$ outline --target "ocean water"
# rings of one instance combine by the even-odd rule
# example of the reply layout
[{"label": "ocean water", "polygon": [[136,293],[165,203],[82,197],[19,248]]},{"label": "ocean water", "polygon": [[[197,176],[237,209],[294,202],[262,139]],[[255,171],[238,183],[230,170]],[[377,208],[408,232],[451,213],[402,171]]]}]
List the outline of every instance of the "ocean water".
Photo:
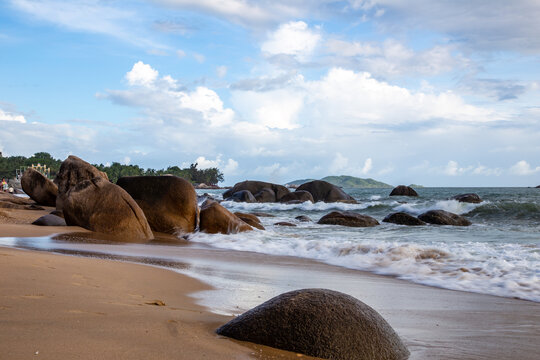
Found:
[{"label": "ocean water", "polygon": [[[264,212],[275,216],[259,218],[267,230],[230,235],[214,235],[198,233],[189,237],[190,242],[206,244],[216,248],[309,258],[334,265],[391,276],[417,283],[443,288],[525,299],[540,303],[540,189],[530,188],[419,188],[419,197],[389,197],[390,189],[343,189],[357,200],[359,204],[325,203],[307,203],[291,205],[267,203],[260,204],[221,202],[229,211],[254,212]],[[465,216],[472,222],[472,226],[464,227],[429,225],[412,227],[383,223],[382,219],[391,212],[402,211],[416,215],[432,209],[442,209]],[[317,224],[318,219],[332,210],[350,210],[376,218],[382,225],[370,228],[356,228]],[[449,200],[452,196],[470,192],[477,194],[485,201],[479,204],[460,203],[454,200]],[[200,195],[206,192],[217,198],[221,198],[222,190],[198,191]],[[314,222],[300,222],[293,219],[301,214],[311,218]],[[280,221],[293,222],[297,227],[286,227],[272,225]]]}]

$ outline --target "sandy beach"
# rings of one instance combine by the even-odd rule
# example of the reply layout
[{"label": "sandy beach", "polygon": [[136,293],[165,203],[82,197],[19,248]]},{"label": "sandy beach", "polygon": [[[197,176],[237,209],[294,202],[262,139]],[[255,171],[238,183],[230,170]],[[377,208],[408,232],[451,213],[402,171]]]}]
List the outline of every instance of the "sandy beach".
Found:
[{"label": "sandy beach", "polygon": [[292,257],[281,257],[193,246],[149,245],[82,244],[65,242],[43,246],[43,236],[61,232],[82,231],[78,227],[52,228],[32,226],[27,224],[41,215],[39,211],[4,211],[4,216],[0,218],[0,234],[9,246],[41,249],[70,254],[99,256],[152,264],[148,259],[176,259],[176,271],[131,263],[0,247],[0,289],[0,354],[7,359],[26,359],[30,357],[53,359],[63,358],[150,359],[176,358],[187,359],[298,358],[297,354],[237,342],[214,335],[214,329],[229,320],[233,314],[238,314],[282,292],[299,288],[316,287],[329,288],[351,294],[376,309],[394,328],[403,339],[411,352],[411,359],[536,359],[540,348],[540,303],[436,288]]}]

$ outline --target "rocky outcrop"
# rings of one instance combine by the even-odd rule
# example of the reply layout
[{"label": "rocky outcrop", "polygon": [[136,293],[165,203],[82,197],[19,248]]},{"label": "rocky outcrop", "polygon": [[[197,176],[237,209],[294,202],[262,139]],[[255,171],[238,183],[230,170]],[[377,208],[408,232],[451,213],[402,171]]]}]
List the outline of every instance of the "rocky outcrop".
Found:
[{"label": "rocky outcrop", "polygon": [[119,241],[130,242],[144,242],[153,238],[153,234],[142,210],[126,191],[102,177],[96,177],[90,180],[85,180],[70,187],[63,200],[63,212],[67,225],[76,225],[92,231],[107,234]]},{"label": "rocky outcrop", "polygon": [[378,360],[397,360],[406,359],[409,355],[409,351],[396,333],[380,314],[364,303],[349,295],[326,289],[303,289],[289,292],[279,295],[233,319],[216,330],[218,334],[239,340],[251,342],[320,358],[342,360],[349,359]]},{"label": "rocky outcrop", "polygon": [[0,201],[5,203],[9,203],[19,205],[31,205],[36,203],[34,201],[27,198],[18,197],[18,196],[1,191],[0,192]]},{"label": "rocky outcrop", "polygon": [[50,180],[33,168],[27,168],[21,178],[21,186],[25,193],[38,204],[46,206],[56,206],[56,200],[58,192],[58,187]]},{"label": "rocky outcrop", "polygon": [[259,193],[254,194],[254,196],[257,202],[262,203],[268,203],[275,202],[276,200],[276,195],[274,191],[270,188],[263,188],[263,189],[258,192]]},{"label": "rocky outcrop", "polygon": [[216,202],[211,200],[207,200],[201,205],[199,227],[200,231],[213,234],[217,233],[228,234],[235,234],[235,233],[253,230],[252,227],[243,221],[238,217]]},{"label": "rocky outcrop", "polygon": [[318,222],[318,224],[335,225],[339,225],[353,227],[371,227],[375,226],[380,225],[377,220],[369,216],[364,215],[349,211],[334,211],[322,217]]},{"label": "rocky outcrop", "polygon": [[256,216],[252,214],[237,212],[233,213],[243,221],[251,226],[256,228],[260,230],[265,230],[264,226],[261,224],[260,219]]},{"label": "rocky outcrop", "polygon": [[298,215],[300,216],[296,216],[295,219],[301,222],[312,222],[312,219],[309,217],[305,215]]},{"label": "rocky outcrop", "polygon": [[48,214],[39,218],[32,223],[33,225],[44,226],[66,226],[66,223],[64,218],[52,214]]},{"label": "rocky outcrop", "polygon": [[480,203],[483,201],[479,196],[479,195],[472,193],[468,193],[466,194],[462,194],[454,196],[452,199],[456,200],[460,202],[473,203]]},{"label": "rocky outcrop", "polygon": [[246,180],[246,181],[235,184],[234,187],[228,190],[223,194],[223,198],[225,199],[232,196],[236,192],[244,190],[248,190],[253,194],[257,194],[265,188],[270,189],[275,193],[275,198],[272,202],[278,201],[286,194],[290,191],[284,186],[276,184],[259,181]]},{"label": "rocky outcrop", "polygon": [[412,188],[408,186],[403,185],[399,185],[392,190],[389,196],[410,196],[414,197],[418,196],[418,193]]},{"label": "rocky outcrop", "polygon": [[242,190],[232,194],[232,196],[223,199],[227,200],[225,201],[244,202],[249,203],[253,203],[257,202],[257,201],[252,193],[248,190]]},{"label": "rocky outcrop", "polygon": [[174,176],[135,176],[131,177],[123,177],[117,180],[117,185],[124,189],[137,203],[143,211],[150,226],[153,231],[180,235],[194,232],[198,224],[198,213],[197,196],[194,187],[187,181],[181,178]]},{"label": "rocky outcrop", "polygon": [[357,202],[351,196],[346,193],[340,188],[332,184],[325,181],[319,180],[315,180],[310,182],[305,183],[298,187],[295,192],[302,191],[308,191],[312,196],[315,203],[321,201],[329,203],[332,202],[344,201],[353,203]]},{"label": "rocky outcrop", "polygon": [[467,226],[471,225],[471,222],[462,216],[442,210],[431,210],[418,216],[419,219],[427,223],[439,225]]},{"label": "rocky outcrop", "polygon": [[395,213],[392,213],[385,217],[382,221],[385,222],[392,223],[400,225],[417,226],[422,225],[426,225],[426,223],[419,219],[411,215],[404,212],[399,212]]},{"label": "rocky outcrop", "polygon": [[98,170],[98,169],[85,161],[71,154],[67,159],[63,161],[54,181],[58,188],[58,194],[56,204],[56,208],[62,211],[65,195],[69,190],[72,187],[83,181],[92,179],[98,177],[108,180],[107,174]]},{"label": "rocky outcrop", "polygon": [[280,199],[281,204],[282,203],[287,203],[293,201],[304,202],[309,201],[313,203],[314,202],[315,202],[313,197],[311,193],[307,191],[303,190],[298,190],[285,195]]}]

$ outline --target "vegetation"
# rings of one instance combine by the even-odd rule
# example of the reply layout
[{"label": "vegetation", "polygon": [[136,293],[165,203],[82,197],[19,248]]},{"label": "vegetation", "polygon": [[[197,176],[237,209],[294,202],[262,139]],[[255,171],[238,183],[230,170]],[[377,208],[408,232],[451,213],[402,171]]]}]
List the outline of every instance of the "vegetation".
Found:
[{"label": "vegetation", "polygon": [[[123,165],[117,162],[113,162],[109,167],[102,164],[94,165],[101,171],[106,172],[110,181],[115,182],[122,176],[141,176],[162,175],[169,174],[181,177],[193,183],[204,183],[208,185],[214,185],[224,180],[223,174],[218,168],[200,169],[197,168],[198,164],[191,164],[189,168],[182,169],[177,166],[171,166],[165,169],[156,170],[151,168],[147,169],[142,168],[137,165]],[[28,158],[22,156],[0,157],[0,177],[13,178],[17,170],[21,168],[39,164],[46,165],[51,168],[51,177],[54,178],[60,168],[62,161],[54,158],[49,154],[45,152],[39,152]]]},{"label": "vegetation", "polygon": [[[334,185],[345,188],[392,188],[393,186],[370,178],[366,179],[343,175],[341,176],[328,176],[321,179],[321,180],[326,181]],[[296,185],[298,186],[302,184],[314,180],[312,179],[305,179],[303,180],[297,180],[287,183],[287,185]]]}]

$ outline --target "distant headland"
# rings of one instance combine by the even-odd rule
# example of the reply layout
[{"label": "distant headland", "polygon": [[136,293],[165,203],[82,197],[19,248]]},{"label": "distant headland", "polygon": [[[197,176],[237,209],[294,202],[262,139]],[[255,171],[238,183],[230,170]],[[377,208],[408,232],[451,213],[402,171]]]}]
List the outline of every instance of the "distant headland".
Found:
[{"label": "distant headland", "polygon": [[[328,176],[321,179],[320,180],[326,181],[334,185],[344,188],[393,188],[393,186],[370,178],[365,179],[346,175],[339,176]],[[289,187],[297,187],[305,183],[315,180],[316,179],[303,179],[299,180],[295,180],[284,184]]]}]

